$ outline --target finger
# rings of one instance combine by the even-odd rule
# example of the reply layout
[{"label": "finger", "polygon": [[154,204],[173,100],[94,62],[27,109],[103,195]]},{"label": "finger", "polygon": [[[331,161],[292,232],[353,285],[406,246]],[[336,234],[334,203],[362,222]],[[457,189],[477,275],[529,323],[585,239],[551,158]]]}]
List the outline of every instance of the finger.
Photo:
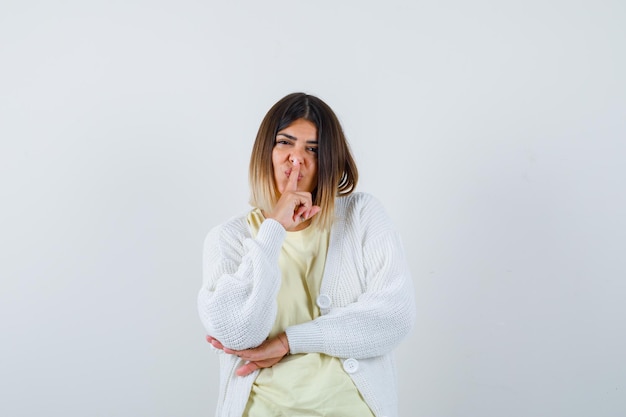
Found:
[{"label": "finger", "polygon": [[300,169],[300,163],[298,160],[294,160],[294,165],[290,173],[288,182],[285,191],[297,191],[298,185],[298,180]]},{"label": "finger", "polygon": [[233,352],[237,355],[237,356],[244,360],[249,361],[256,361],[266,359],[265,354],[263,350],[259,350],[259,348],[255,348],[257,349],[251,349],[240,351]]},{"label": "finger", "polygon": [[244,376],[248,375],[258,369],[259,369],[259,366],[254,362],[248,362],[240,367],[236,370],[236,374],[239,376]]},{"label": "finger", "polygon": [[[322,209],[318,206],[312,206],[308,208],[304,206],[301,206],[297,212],[296,214],[300,217],[300,221],[305,221],[310,219],[318,213]],[[298,220],[298,218],[294,216],[294,221]]]},{"label": "finger", "polygon": [[207,335],[206,340],[214,347],[220,349],[224,349],[223,345],[216,339],[209,335]]},{"label": "finger", "polygon": [[307,220],[311,218],[317,214],[321,211],[321,207],[317,206],[313,206],[305,213],[305,217]]},{"label": "finger", "polygon": [[294,222],[298,222],[306,220],[305,214],[308,210],[306,206],[302,205],[294,212],[293,219]]}]

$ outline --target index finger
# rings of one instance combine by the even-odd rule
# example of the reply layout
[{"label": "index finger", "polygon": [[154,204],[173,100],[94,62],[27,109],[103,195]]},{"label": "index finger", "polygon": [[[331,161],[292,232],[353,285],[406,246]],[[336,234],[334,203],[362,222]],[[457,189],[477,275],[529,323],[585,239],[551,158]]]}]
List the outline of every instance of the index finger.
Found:
[{"label": "index finger", "polygon": [[294,166],[291,171],[290,173],[288,182],[286,187],[286,191],[297,191],[298,185],[298,180],[300,168],[300,162],[296,160],[294,162]]}]

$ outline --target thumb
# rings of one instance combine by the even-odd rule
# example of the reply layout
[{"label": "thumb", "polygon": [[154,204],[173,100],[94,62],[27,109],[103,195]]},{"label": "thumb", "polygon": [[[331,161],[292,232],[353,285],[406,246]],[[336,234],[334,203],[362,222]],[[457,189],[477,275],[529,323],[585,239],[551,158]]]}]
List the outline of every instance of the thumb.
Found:
[{"label": "thumb", "polygon": [[236,370],[236,374],[239,376],[246,376],[258,369],[259,369],[259,366],[254,362],[248,362],[240,367]]}]

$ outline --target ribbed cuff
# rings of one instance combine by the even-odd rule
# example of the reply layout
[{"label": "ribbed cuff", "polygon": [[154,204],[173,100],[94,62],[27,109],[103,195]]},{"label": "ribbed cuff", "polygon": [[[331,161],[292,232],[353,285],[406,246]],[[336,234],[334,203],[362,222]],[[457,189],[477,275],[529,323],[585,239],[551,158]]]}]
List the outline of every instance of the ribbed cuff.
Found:
[{"label": "ribbed cuff", "polygon": [[313,320],[302,324],[288,327],[285,331],[288,339],[291,354],[306,353],[323,353],[324,344],[321,330]]},{"label": "ribbed cuff", "polygon": [[287,232],[284,228],[278,221],[271,219],[267,219],[262,222],[256,237],[257,242],[264,248],[268,250],[268,252],[273,259],[277,259],[285,237]]}]

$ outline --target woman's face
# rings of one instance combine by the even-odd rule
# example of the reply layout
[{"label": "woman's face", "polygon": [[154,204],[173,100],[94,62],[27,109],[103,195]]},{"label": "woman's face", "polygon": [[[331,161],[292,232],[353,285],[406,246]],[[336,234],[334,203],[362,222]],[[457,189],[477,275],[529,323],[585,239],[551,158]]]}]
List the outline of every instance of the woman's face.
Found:
[{"label": "woman's face", "polygon": [[317,153],[318,149],[317,128],[312,122],[304,119],[297,119],[288,126],[278,132],[275,139],[275,144],[272,153],[272,159],[275,182],[278,190],[282,195],[288,182],[289,176],[295,165],[298,164],[300,169],[298,179],[298,191],[303,191],[312,192],[317,185]]}]

